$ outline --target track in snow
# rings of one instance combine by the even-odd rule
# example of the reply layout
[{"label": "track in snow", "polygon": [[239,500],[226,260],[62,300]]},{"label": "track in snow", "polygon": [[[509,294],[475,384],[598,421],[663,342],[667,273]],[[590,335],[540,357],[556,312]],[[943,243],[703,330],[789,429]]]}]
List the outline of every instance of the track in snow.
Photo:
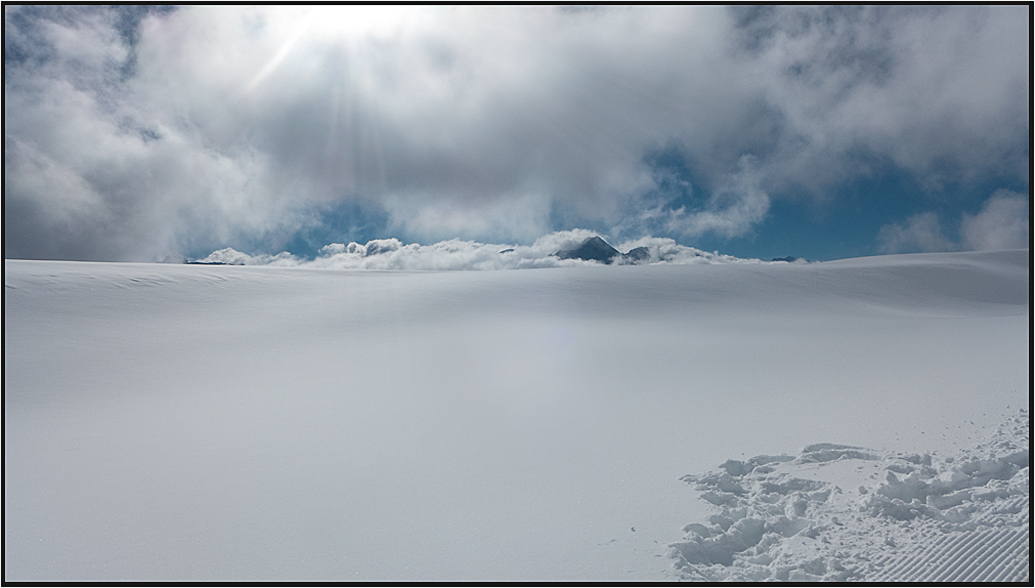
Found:
[{"label": "track in snow", "polygon": [[[919,543],[910,554],[881,562],[882,570],[867,579],[878,582],[1010,582],[1027,580],[1030,557],[1029,526],[1001,529],[989,528],[979,531],[966,531],[945,535],[933,542]],[[1028,499],[1024,498],[1024,510],[1028,509]]]}]

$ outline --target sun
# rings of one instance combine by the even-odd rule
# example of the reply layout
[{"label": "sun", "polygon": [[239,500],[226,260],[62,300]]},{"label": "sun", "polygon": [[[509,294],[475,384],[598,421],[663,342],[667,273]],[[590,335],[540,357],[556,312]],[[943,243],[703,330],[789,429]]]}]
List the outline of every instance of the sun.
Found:
[{"label": "sun", "polygon": [[412,6],[311,6],[300,9],[296,7],[276,7],[267,13],[280,39],[276,52],[269,58],[244,87],[243,95],[250,94],[294,52],[301,46],[314,42],[320,44],[345,42],[357,46],[369,40],[391,36],[416,23],[428,10]]},{"label": "sun", "polygon": [[304,18],[306,33],[315,36],[337,36],[354,37],[379,36],[393,33],[413,20],[419,11],[418,7],[389,5],[361,6],[353,5],[351,6],[314,6],[307,9]]}]

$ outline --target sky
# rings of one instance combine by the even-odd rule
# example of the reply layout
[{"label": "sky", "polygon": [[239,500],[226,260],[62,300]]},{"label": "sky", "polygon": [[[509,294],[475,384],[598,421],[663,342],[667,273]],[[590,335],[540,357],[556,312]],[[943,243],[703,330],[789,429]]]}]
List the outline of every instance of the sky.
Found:
[{"label": "sky", "polygon": [[615,245],[652,239],[743,258],[801,257],[820,260],[890,253],[1025,248],[1030,239],[1030,6],[566,7],[4,6],[4,258],[135,261],[201,258],[228,248],[245,255],[314,258],[340,247],[394,239],[403,244],[469,243],[531,247],[562,235],[597,234]]}]

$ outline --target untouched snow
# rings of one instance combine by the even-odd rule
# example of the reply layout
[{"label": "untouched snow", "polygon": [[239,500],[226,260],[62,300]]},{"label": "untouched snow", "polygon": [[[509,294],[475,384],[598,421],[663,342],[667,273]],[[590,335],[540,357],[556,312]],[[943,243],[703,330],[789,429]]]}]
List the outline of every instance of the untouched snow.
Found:
[{"label": "untouched snow", "polygon": [[887,256],[808,264],[575,267],[486,272],[401,272],[302,268],[5,261],[4,559],[6,581],[222,580],[637,581],[693,579],[1026,579],[1028,556],[1028,408],[1030,258],[1026,251]]}]

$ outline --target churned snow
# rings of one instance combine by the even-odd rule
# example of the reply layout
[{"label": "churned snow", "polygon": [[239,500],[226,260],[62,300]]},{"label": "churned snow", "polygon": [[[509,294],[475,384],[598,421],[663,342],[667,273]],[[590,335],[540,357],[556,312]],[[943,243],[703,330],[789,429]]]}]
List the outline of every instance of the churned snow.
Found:
[{"label": "churned snow", "polygon": [[6,581],[423,580],[431,581],[874,580],[1028,580],[1030,252],[1016,251],[885,256],[818,263],[707,263],[694,265],[582,266],[483,272],[346,270],[333,268],[129,264],[4,260],[4,569]]},{"label": "churned snow", "polygon": [[672,554],[684,579],[712,581],[810,581],[947,582],[1028,581],[1030,568],[1029,509],[1030,418],[1025,408],[1005,421],[988,441],[944,456],[881,451],[826,443],[806,446],[797,456],[757,456],[747,460],[728,460],[716,471],[682,478],[702,492],[701,498],[720,508],[705,521],[685,525],[686,539],[673,545]]}]

